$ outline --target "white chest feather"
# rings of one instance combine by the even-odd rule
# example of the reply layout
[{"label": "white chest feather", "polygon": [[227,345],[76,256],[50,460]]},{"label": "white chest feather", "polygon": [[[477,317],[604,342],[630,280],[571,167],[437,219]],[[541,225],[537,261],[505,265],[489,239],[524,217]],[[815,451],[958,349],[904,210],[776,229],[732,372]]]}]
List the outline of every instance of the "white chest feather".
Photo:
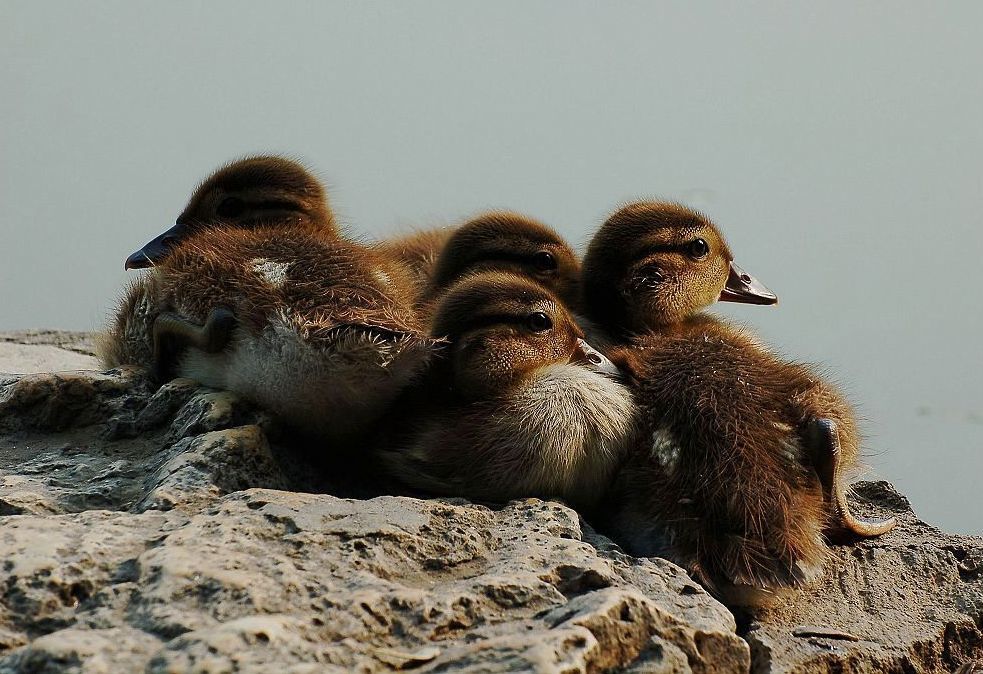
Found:
[{"label": "white chest feather", "polygon": [[317,348],[302,337],[286,316],[275,318],[260,335],[239,330],[229,347],[220,353],[209,354],[196,349],[189,349],[180,365],[181,375],[195,379],[206,385],[232,391],[268,409],[295,427],[327,437],[344,435],[355,432],[380,414],[398,393],[419,372],[426,355],[419,349],[403,349],[395,359],[384,353],[387,345],[366,340],[341,340],[331,349]]},{"label": "white chest feather", "polygon": [[674,473],[678,465],[681,453],[681,448],[678,442],[673,436],[670,430],[666,428],[659,428],[654,431],[651,436],[650,459],[662,466],[665,471],[670,475]]},{"label": "white chest feather", "polygon": [[258,276],[268,285],[275,288],[281,288],[288,280],[289,263],[275,261],[264,258],[251,259],[251,270]]},{"label": "white chest feather", "polygon": [[564,364],[546,368],[510,402],[497,430],[500,442],[512,444],[513,451],[527,452],[523,460],[529,464],[528,478],[553,492],[579,503],[591,502],[605,486],[625,454],[633,436],[635,413],[635,404],[627,388],[607,377],[579,366]]}]

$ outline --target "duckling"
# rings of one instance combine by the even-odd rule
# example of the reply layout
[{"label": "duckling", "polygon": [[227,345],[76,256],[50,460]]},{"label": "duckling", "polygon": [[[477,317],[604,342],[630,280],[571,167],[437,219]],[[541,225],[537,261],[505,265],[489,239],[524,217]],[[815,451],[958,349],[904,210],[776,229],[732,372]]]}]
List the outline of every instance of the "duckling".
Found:
[{"label": "duckling", "polygon": [[430,281],[421,298],[421,305],[433,307],[443,292],[457,280],[469,274],[484,271],[505,271],[523,275],[535,281],[557,296],[568,307],[574,306],[579,296],[580,263],[572,249],[554,229],[532,218],[509,211],[491,211],[467,221],[450,235],[440,253],[430,275]]},{"label": "duckling", "polygon": [[623,344],[610,357],[628,373],[640,412],[640,437],[611,491],[611,526],[627,547],[637,554],[665,556],[685,566],[700,581],[733,603],[765,603],[772,592],[811,580],[821,571],[829,537],[882,535],[894,526],[895,520],[864,521],[852,515],[845,496],[845,473],[858,464],[860,442],[853,410],[840,393],[807,366],[781,359],[762,346],[751,333],[699,312],[717,300],[774,305],[778,297],[738,267],[717,227],[702,215],[676,204],[642,201],[616,212],[595,235],[584,259],[584,304],[587,314]]},{"label": "duckling", "polygon": [[[339,442],[348,442],[382,414],[394,397],[424,368],[433,344],[412,309],[412,292],[403,267],[375,251],[326,233],[325,219],[288,215],[268,221],[248,219],[226,225],[189,216],[197,229],[169,242],[163,256],[147,255],[156,262],[150,275],[129,294],[104,342],[103,356],[109,366],[116,357],[137,356],[136,364],[150,365],[159,380],[171,375],[194,378],[204,385],[230,390],[265,407],[294,429]],[[222,182],[206,181],[217,189],[246,182],[234,172],[224,168]],[[253,166],[241,166],[251,176]]]},{"label": "duckling", "polygon": [[208,386],[230,390],[266,408],[293,428],[338,443],[348,443],[381,416],[403,388],[424,370],[433,346],[395,275],[401,270],[373,251],[342,240],[326,241],[280,223],[276,226],[247,229],[215,229],[194,235],[178,246],[156,267],[158,300],[165,307],[152,328],[155,365]]},{"label": "duckling", "polygon": [[508,272],[483,272],[467,276],[451,286],[436,307],[430,334],[448,341],[425,378],[394,407],[399,411],[390,430],[377,441],[378,456],[390,475],[407,486],[426,492],[492,501],[534,496],[562,498],[577,506],[590,508],[604,491],[631,441],[635,409],[629,390],[616,380],[618,368],[583,339],[583,334],[559,298],[534,280]]},{"label": "duckling", "polygon": [[[338,228],[322,185],[305,167],[295,161],[276,156],[254,156],[232,162],[218,169],[197,187],[173,227],[153,239],[126,259],[124,266],[126,270],[152,267],[164,259],[172,248],[194,234],[220,225],[247,228],[281,222],[310,230],[311,234],[329,240],[339,237]],[[113,325],[97,337],[97,351],[104,365],[110,368],[126,364],[149,364],[153,362],[152,337],[148,332],[159,312],[154,274],[140,278],[128,286],[115,312]]]},{"label": "duckling", "polygon": [[126,259],[124,269],[138,269],[154,266],[176,245],[190,235],[219,223],[245,228],[273,222],[288,222],[321,233],[328,238],[339,236],[338,228],[321,184],[304,166],[292,160],[277,156],[254,156],[232,162],[218,169],[196,189],[173,227],[153,239]]}]

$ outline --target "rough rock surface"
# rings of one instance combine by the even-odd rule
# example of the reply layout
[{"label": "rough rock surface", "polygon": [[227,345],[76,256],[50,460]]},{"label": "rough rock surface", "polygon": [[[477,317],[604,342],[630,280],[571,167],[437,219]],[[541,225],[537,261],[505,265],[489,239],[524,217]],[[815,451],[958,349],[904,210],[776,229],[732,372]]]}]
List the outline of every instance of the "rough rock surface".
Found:
[{"label": "rough rock surface", "polygon": [[27,345],[46,345],[90,356],[95,356],[94,333],[79,331],[56,330],[44,329],[0,332],[0,343]]},{"label": "rough rock surface", "polygon": [[63,370],[92,369],[98,367],[91,333],[48,330],[30,330],[32,331],[0,332],[0,373],[32,373]]},{"label": "rough rock surface", "polygon": [[[563,504],[528,499],[493,508],[460,501],[387,496],[357,499],[312,492],[346,493],[347,475],[332,484],[327,448],[284,438],[266,416],[229,394],[200,388],[179,379],[154,392],[137,370],[0,377],[0,672],[322,672],[452,671],[633,672],[947,672],[983,656],[983,540],[940,533],[915,518],[904,499],[883,483],[862,485],[856,501],[861,512],[900,515],[899,529],[881,539],[836,548],[823,581],[810,591],[784,598],[766,613],[737,619],[671,562],[628,557]],[[328,466],[328,480],[314,480],[318,467]]]},{"label": "rough rock surface", "polygon": [[906,499],[884,482],[857,485],[857,502],[876,505],[865,510],[899,516],[898,528],[884,537],[835,547],[822,581],[807,591],[789,597],[754,618],[744,633],[752,648],[753,671],[812,672],[949,672],[968,662],[983,660],[983,539],[945,534],[916,518]]},{"label": "rough rock surface", "polygon": [[731,614],[670,562],[627,557],[581,522],[576,513],[561,504],[529,499],[494,509],[465,502],[386,496],[363,500],[289,491],[313,447],[291,453],[268,442],[269,420],[228,393],[199,389],[189,380],[176,380],[154,393],[136,370],[32,375],[0,381],[0,547],[0,671],[110,671],[189,672],[266,671],[274,665],[288,671],[389,671],[413,667],[425,671],[601,671],[633,664],[637,671],[739,672],[748,669],[749,653]]}]

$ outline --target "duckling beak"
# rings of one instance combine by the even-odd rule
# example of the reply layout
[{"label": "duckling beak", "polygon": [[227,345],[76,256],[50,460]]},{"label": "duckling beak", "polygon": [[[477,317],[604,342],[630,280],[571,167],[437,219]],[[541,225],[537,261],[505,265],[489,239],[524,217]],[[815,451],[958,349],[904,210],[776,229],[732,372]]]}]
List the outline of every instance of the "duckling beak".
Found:
[{"label": "duckling beak", "polygon": [[719,297],[719,301],[726,301],[762,305],[774,305],[778,303],[778,297],[766,287],[754,278],[745,272],[735,263],[731,261],[728,279],[725,287]]},{"label": "duckling beak", "polygon": [[584,340],[578,338],[576,347],[570,361],[572,363],[582,365],[601,374],[614,378],[620,378],[622,373],[618,367],[610,360]]},{"label": "duckling beak", "polygon": [[165,256],[173,247],[179,241],[187,235],[188,231],[187,225],[178,223],[146,244],[139,250],[130,255],[124,263],[124,270],[140,269],[153,266]]}]

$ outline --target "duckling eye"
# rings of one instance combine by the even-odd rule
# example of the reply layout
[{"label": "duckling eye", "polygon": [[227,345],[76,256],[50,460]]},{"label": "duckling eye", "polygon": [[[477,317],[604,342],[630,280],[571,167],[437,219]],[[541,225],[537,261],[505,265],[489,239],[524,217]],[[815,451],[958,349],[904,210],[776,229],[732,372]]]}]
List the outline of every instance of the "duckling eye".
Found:
[{"label": "duckling eye", "polygon": [[224,217],[235,217],[241,214],[245,209],[245,204],[241,199],[234,197],[228,197],[220,203],[216,210],[217,215]]},{"label": "duckling eye", "polygon": [[542,312],[533,312],[527,316],[526,323],[528,328],[534,332],[543,332],[553,327],[553,323],[550,317],[546,314]]},{"label": "duckling eye", "polygon": [[533,257],[533,263],[537,270],[542,271],[542,272],[555,270],[557,267],[557,262],[554,255],[547,251],[538,251]]},{"label": "duckling eye", "polygon": [[709,246],[705,240],[700,237],[688,245],[688,255],[694,259],[703,259],[708,255],[710,250]]}]

